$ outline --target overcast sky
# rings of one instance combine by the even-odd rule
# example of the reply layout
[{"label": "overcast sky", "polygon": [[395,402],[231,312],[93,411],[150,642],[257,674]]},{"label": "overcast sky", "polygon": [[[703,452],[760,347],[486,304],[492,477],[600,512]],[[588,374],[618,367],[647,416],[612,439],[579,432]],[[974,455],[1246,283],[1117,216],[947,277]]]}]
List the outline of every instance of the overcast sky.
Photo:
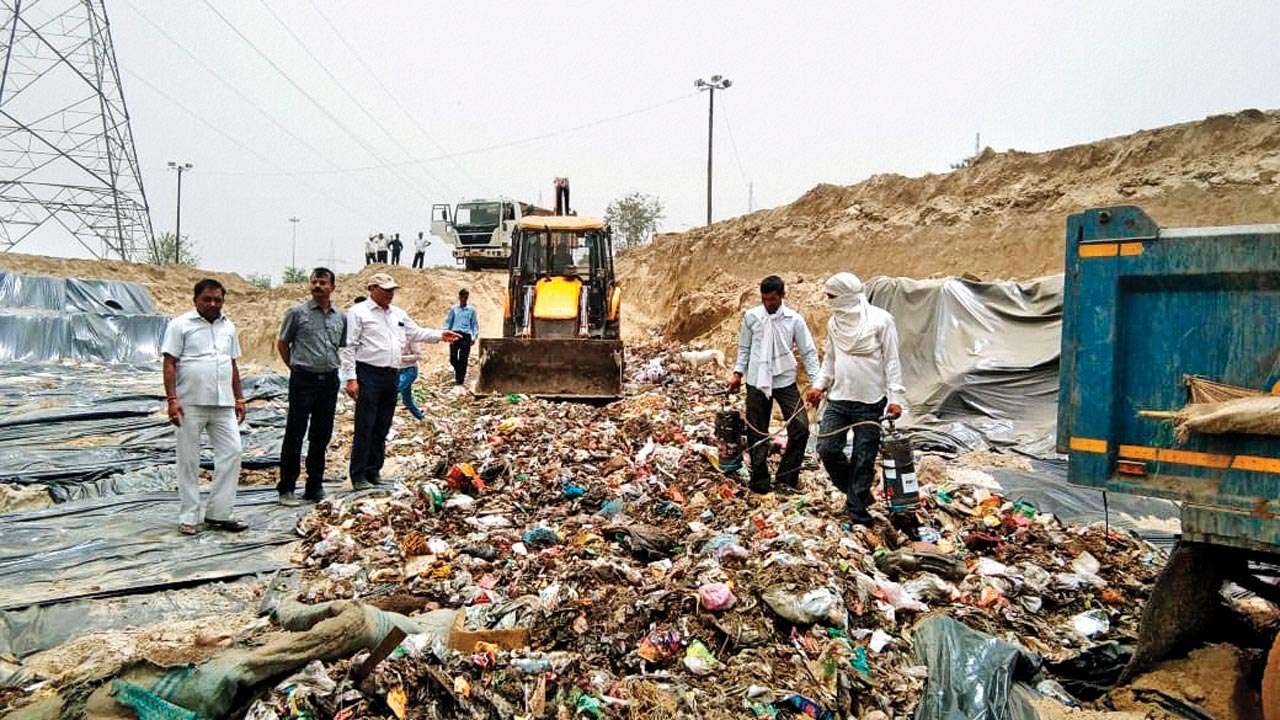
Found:
[{"label": "overcast sky", "polygon": [[[298,216],[298,265],[312,265],[336,253],[340,270],[353,271],[362,260],[362,238],[379,229],[410,237],[427,228],[430,203],[501,194],[550,204],[554,176],[571,178],[575,210],[598,215],[610,200],[633,190],[656,195],[667,205],[666,231],[701,225],[705,214],[707,95],[694,92],[695,78],[725,74],[734,87],[716,96],[715,218],[745,213],[752,181],[756,208],[786,204],[820,181],[849,185],[877,172],[936,173],[973,151],[975,131],[995,149],[1043,150],[1240,109],[1280,107],[1280,2],[1071,2],[791,3],[413,2],[322,0],[208,0],[270,63],[201,0],[106,0],[155,232],[174,229],[175,179],[165,162],[188,161],[196,167],[184,177],[183,232],[194,240],[206,268],[276,275],[290,262],[290,216]],[[81,255],[77,245],[45,240],[17,247],[20,252]],[[449,262],[448,250],[436,244],[428,261]]]}]

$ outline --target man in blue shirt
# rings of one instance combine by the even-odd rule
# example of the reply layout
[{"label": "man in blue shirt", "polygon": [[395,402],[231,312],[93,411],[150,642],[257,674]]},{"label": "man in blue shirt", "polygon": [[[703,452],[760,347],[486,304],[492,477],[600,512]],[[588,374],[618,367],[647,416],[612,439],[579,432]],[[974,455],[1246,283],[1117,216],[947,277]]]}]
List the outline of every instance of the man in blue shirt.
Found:
[{"label": "man in blue shirt", "polygon": [[450,345],[450,361],[455,373],[455,385],[464,384],[471,345],[478,339],[479,332],[478,317],[474,307],[468,304],[469,291],[464,288],[459,291],[458,302],[451,307],[446,317],[444,330],[457,332],[461,338]]}]

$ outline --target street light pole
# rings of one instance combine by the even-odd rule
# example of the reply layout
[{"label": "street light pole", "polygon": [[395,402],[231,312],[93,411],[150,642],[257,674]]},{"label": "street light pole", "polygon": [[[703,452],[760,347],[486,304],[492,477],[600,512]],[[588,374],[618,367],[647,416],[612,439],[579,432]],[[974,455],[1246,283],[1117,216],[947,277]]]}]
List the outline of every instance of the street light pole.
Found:
[{"label": "street light pole", "polygon": [[712,188],[713,166],[713,140],[714,118],[714,94],[717,89],[722,90],[728,89],[732,84],[730,79],[718,75],[712,75],[708,81],[700,78],[695,81],[695,88],[709,91],[708,138],[707,169],[707,225],[712,224]]},{"label": "street light pole", "polygon": [[181,236],[180,232],[181,224],[181,202],[182,176],[184,172],[193,168],[192,164],[188,162],[184,163],[169,161],[168,167],[177,172],[177,189],[175,234],[174,243],[174,264],[180,264],[180,254]]},{"label": "street light pole", "polygon": [[291,257],[291,268],[297,268],[296,261],[296,248],[297,224],[301,220],[295,216],[288,219],[293,225]]}]

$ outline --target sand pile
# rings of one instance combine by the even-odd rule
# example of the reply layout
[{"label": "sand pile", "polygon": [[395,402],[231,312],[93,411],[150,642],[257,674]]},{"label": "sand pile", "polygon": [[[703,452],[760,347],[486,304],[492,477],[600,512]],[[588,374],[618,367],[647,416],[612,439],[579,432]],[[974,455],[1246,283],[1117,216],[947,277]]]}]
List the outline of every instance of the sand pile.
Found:
[{"label": "sand pile", "polygon": [[[762,211],[681,234],[665,235],[649,246],[625,254],[618,263],[634,313],[656,319],[671,336],[686,340],[701,336],[722,349],[728,342],[724,322],[734,329],[740,308],[755,303],[755,287],[762,276],[775,272],[789,279],[820,279],[837,270],[851,269],[866,279],[876,275],[917,277],[972,274],[985,279],[1024,278],[1061,272],[1065,221],[1069,214],[1093,206],[1136,203],[1163,225],[1218,225],[1280,220],[1280,111],[1245,111],[1041,153],[984,151],[970,167],[950,173],[912,178],[889,174],[877,175],[850,187],[820,184],[790,205]],[[789,292],[789,302],[803,309],[816,330],[823,320],[814,317],[814,292]]]}]

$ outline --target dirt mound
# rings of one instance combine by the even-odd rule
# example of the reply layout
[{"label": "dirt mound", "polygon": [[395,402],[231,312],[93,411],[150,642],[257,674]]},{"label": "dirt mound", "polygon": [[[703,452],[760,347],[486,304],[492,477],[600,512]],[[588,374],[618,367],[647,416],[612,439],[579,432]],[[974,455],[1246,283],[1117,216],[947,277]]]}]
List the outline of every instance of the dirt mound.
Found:
[{"label": "dirt mound", "polygon": [[[1218,644],[1195,650],[1185,658],[1164,663],[1109,695],[1105,704],[1118,710],[1149,712],[1156,717],[1162,717],[1159,711],[1160,699],[1167,698],[1197,706],[1211,717],[1223,720],[1261,720],[1261,697],[1253,677],[1261,661],[1261,655],[1229,645]],[[1170,713],[1169,718],[1181,717]]]},{"label": "dirt mound", "polygon": [[[853,270],[866,279],[876,275],[917,277],[970,274],[985,278],[1026,278],[1061,272],[1065,221],[1068,214],[1094,206],[1135,203],[1164,225],[1213,225],[1276,221],[1280,216],[1280,111],[1244,111],[1041,153],[983,151],[967,169],[913,178],[883,173],[852,186],[818,185],[790,205],[762,211],[684,233],[660,236],[652,245],[624,254],[619,263],[632,313],[655,322],[671,336],[686,339],[703,336],[719,347],[729,344],[723,325],[735,326],[739,309],[756,302],[754,289],[760,278],[770,273],[815,280],[838,270]],[[822,306],[790,292],[789,302],[806,313],[815,331],[822,327],[812,312]]]}]

